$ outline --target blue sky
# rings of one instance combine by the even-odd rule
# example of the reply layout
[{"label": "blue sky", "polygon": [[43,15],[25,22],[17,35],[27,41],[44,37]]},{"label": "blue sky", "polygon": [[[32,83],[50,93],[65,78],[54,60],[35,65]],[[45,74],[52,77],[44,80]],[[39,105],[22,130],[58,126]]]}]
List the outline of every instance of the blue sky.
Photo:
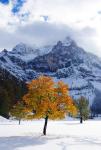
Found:
[{"label": "blue sky", "polygon": [[56,42],[58,40],[60,40],[66,37],[66,36],[70,36],[77,42],[79,46],[83,47],[86,51],[92,52],[100,56],[101,56],[101,0],[0,0],[0,50],[4,49],[5,48],[9,50],[11,50],[14,46],[20,42],[23,42],[33,46],[33,45],[44,46],[42,45],[52,44]]},{"label": "blue sky", "polygon": [[[19,12],[21,7],[23,6],[24,2],[26,2],[26,0],[0,0],[1,3],[5,5],[8,5],[10,1],[13,3],[11,11],[15,14]],[[15,2],[14,3],[14,1],[15,1]]]},{"label": "blue sky", "polygon": [[9,0],[0,0],[0,2],[4,4],[8,4],[9,2]]},{"label": "blue sky", "polygon": [[26,0],[16,0],[18,1],[14,4],[16,5],[13,5],[12,11],[13,13],[17,13],[21,10],[20,9],[23,5]]}]

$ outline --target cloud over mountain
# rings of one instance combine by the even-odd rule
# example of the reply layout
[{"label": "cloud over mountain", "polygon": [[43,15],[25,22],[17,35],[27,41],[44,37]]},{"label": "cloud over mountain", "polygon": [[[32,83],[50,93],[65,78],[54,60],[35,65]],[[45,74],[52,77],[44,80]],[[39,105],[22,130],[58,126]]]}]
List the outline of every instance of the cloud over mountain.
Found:
[{"label": "cloud over mountain", "polygon": [[1,50],[4,48],[10,49],[16,44],[20,42],[27,42],[28,44],[35,45],[33,44],[41,45],[46,44],[50,42],[51,43],[59,39],[61,39],[68,35],[72,36],[77,42],[80,46],[84,47],[87,50],[99,55],[101,50],[101,41],[100,43],[101,35],[101,30],[100,26],[101,22],[100,9],[101,1],[97,0],[88,0],[83,1],[79,0],[53,0],[55,1],[46,0],[42,1],[42,0],[1,0],[0,7],[0,36],[0,49]]}]

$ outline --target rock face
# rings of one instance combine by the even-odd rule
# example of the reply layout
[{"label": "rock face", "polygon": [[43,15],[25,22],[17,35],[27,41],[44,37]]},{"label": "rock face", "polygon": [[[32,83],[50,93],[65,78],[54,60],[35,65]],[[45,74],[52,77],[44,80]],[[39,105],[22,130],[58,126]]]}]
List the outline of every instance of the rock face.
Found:
[{"label": "rock face", "polygon": [[82,95],[87,97],[90,101],[91,104],[93,102],[92,101],[96,95],[97,92],[95,92],[96,90],[101,91],[101,59],[96,56],[92,54],[88,53],[78,46],[71,38],[67,37],[64,41],[58,41],[55,45],[51,46],[47,46],[43,48],[34,48],[34,49],[30,47],[25,44],[21,43],[14,47],[12,51],[9,51],[5,50],[0,53],[0,69],[4,69],[8,71],[11,75],[15,76],[18,80],[29,81],[38,76],[42,74],[47,75],[49,75],[53,77],[56,82],[60,79],[62,80],[69,85],[70,93],[74,98],[77,98]]}]

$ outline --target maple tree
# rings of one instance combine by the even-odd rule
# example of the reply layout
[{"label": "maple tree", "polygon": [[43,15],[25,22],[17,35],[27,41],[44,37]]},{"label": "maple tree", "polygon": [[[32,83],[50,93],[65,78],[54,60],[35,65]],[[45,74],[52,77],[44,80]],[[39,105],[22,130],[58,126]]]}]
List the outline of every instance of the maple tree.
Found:
[{"label": "maple tree", "polygon": [[55,83],[51,77],[45,76],[40,76],[40,77],[34,80],[33,80],[29,83],[28,84],[28,92],[23,98],[24,101],[27,106],[28,111],[28,115],[26,116],[30,119],[37,118],[45,118],[45,122],[43,132],[44,135],[46,135],[46,130],[47,126],[48,118],[51,119],[60,119],[65,117],[65,115],[69,113],[74,114],[76,113],[76,107],[75,107],[73,102],[69,94],[68,86],[61,81],[60,81],[57,83]]}]

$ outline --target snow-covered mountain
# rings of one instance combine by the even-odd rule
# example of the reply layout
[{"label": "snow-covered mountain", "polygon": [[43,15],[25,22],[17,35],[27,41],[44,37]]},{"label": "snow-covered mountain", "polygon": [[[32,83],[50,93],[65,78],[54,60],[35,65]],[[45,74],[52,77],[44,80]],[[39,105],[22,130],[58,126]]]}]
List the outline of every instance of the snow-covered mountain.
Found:
[{"label": "snow-covered mountain", "polygon": [[23,43],[19,43],[19,44],[15,46],[12,50],[13,51],[7,51],[5,48],[0,54],[0,68],[7,70],[9,72],[17,78],[21,80],[27,81],[32,79],[37,76],[36,73],[36,71],[32,69],[28,66],[29,61],[34,61],[32,60],[36,57],[41,56],[49,52],[50,50],[51,52],[51,46],[47,46],[39,48],[33,48]]},{"label": "snow-covered mountain", "polygon": [[15,76],[18,80],[28,81],[42,74],[49,75],[53,77],[56,82],[60,79],[64,81],[69,84],[70,90],[70,94],[75,98],[77,98],[82,95],[87,97],[90,101],[91,104],[96,94],[96,90],[101,91],[101,59],[96,56],[90,53],[88,53],[78,46],[75,41],[68,37],[66,39],[62,41],[58,41],[55,45],[51,46],[46,46],[42,48],[32,48],[28,46],[25,44],[21,43],[14,47],[12,51],[9,51],[5,50],[0,53],[0,68],[10,72],[11,75]]}]

